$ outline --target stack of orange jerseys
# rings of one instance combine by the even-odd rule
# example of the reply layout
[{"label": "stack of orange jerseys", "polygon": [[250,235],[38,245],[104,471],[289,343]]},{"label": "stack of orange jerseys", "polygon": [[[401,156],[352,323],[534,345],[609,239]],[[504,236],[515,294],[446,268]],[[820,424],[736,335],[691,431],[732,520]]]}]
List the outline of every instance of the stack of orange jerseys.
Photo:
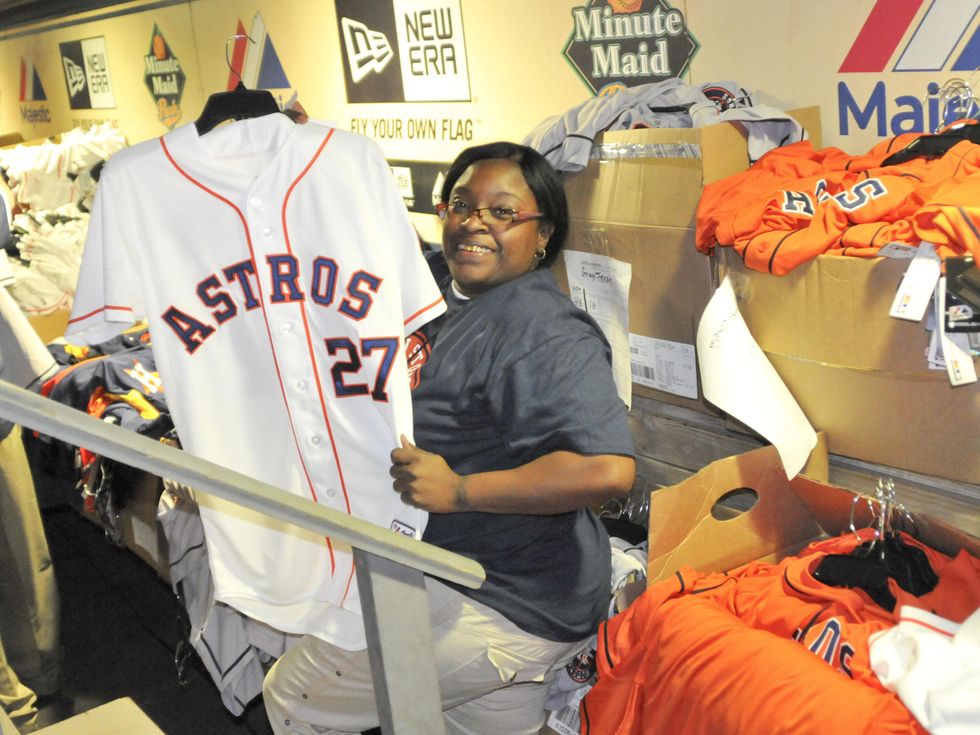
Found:
[{"label": "stack of orange jerseys", "polygon": [[923,550],[939,581],[929,593],[916,598],[889,581],[890,591],[897,600],[893,613],[879,606],[862,589],[823,585],[812,572],[826,554],[850,554],[861,541],[852,534],[814,543],[802,552],[777,564],[751,563],[728,573],[703,574],[684,567],[673,577],[653,585],[628,608],[599,627],[597,657],[598,679],[579,707],[584,735],[746,735],[854,733],[920,734],[925,732],[898,697],[882,686],[869,665],[869,635],[895,626],[900,606],[912,604],[959,624],[980,606],[980,560],[964,550],[952,559],[902,534],[905,543]]},{"label": "stack of orange jerseys", "polygon": [[750,269],[781,275],[821,254],[875,256],[881,247],[894,242],[918,247],[922,241],[932,243],[941,257],[971,253],[980,261],[980,145],[962,139],[939,158],[917,158],[898,164],[883,166],[884,161],[923,134],[905,133],[877,144],[867,154],[851,156],[836,148],[814,149],[809,140],[771,150],[747,170],[705,186],[696,215],[696,247],[707,254],[717,245],[733,247]]}]

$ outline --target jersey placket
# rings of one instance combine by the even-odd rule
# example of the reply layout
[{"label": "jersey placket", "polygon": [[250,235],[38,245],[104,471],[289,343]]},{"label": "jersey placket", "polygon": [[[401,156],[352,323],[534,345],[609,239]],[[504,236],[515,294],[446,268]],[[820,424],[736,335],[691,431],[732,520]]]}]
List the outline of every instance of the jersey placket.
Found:
[{"label": "jersey placket", "polygon": [[[348,513],[339,490],[339,480],[331,446],[330,432],[317,395],[318,381],[310,334],[304,313],[306,299],[290,300],[288,290],[278,294],[268,257],[288,252],[279,220],[282,204],[278,197],[268,194],[256,183],[246,195],[246,221],[250,231],[257,274],[269,274],[260,287],[265,290],[263,301],[273,353],[280,381],[285,408],[292,426],[298,454],[308,481],[310,499]],[[299,265],[297,283],[301,290],[306,286]],[[287,296],[285,300],[273,301],[281,295]]]}]

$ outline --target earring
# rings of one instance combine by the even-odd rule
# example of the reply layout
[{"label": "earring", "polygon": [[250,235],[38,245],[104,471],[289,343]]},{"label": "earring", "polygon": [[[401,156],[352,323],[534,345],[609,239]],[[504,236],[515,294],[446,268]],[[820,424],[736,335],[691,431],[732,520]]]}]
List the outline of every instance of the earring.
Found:
[{"label": "earring", "polygon": [[534,257],[536,260],[540,261],[544,259],[546,255],[546,248],[540,248],[535,252]]}]

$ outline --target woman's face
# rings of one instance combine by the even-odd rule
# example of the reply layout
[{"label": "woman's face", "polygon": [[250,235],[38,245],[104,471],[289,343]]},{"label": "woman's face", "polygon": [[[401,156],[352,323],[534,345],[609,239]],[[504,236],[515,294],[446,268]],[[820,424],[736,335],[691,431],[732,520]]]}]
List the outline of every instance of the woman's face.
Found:
[{"label": "woman's face", "polygon": [[466,296],[473,297],[532,270],[537,264],[535,253],[546,246],[551,230],[550,225],[542,225],[539,220],[497,223],[484,210],[477,214],[473,210],[489,207],[501,207],[524,212],[537,212],[537,202],[526,182],[518,164],[511,159],[489,159],[476,162],[466,169],[456,183],[450,195],[449,202],[460,201],[469,206],[468,216],[464,219],[450,207],[444,222],[443,237],[443,252],[458,289]]}]

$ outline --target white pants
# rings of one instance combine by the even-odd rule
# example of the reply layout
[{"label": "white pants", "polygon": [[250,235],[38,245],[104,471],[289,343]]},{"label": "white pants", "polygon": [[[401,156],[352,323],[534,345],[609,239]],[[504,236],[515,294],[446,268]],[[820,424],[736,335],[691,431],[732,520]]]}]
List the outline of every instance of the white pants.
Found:
[{"label": "white pants", "polygon": [[[495,611],[427,577],[426,581],[437,671],[440,683],[444,720],[449,735],[537,735],[545,720],[544,705],[556,672],[581,649],[583,642],[555,643],[524,632]],[[308,635],[284,654],[266,676],[263,691],[266,710],[275,735],[312,735],[316,733],[358,733],[379,724],[367,651],[348,652]]]}]

